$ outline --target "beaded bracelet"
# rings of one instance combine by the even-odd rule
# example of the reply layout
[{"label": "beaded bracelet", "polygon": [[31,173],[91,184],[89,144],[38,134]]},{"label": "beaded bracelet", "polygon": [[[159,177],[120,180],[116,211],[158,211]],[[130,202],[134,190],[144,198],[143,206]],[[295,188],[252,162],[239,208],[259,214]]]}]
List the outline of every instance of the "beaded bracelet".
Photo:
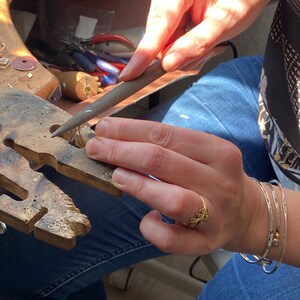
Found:
[{"label": "beaded bracelet", "polygon": [[[251,260],[246,254],[240,253],[241,257],[247,262],[252,264],[256,264],[260,265],[265,273],[270,274],[276,271],[282,261],[284,255],[286,244],[287,222],[287,206],[286,199],[283,188],[280,182],[276,180],[272,180],[267,184],[271,192],[273,204],[275,208],[276,214],[276,225],[275,236],[274,233],[274,216],[272,204],[268,193],[264,185],[260,182],[254,178],[250,178],[256,182],[263,194],[268,210],[270,222],[268,238],[265,248],[262,255],[260,256],[253,255],[254,260]],[[270,270],[267,269],[267,266],[272,265],[273,261],[267,258],[269,251],[271,246],[278,246],[280,237],[280,210],[278,198],[276,193],[272,185],[276,185],[280,188],[281,192],[281,204],[284,217],[283,224],[283,231],[281,247],[281,252],[280,257],[274,267]]]}]

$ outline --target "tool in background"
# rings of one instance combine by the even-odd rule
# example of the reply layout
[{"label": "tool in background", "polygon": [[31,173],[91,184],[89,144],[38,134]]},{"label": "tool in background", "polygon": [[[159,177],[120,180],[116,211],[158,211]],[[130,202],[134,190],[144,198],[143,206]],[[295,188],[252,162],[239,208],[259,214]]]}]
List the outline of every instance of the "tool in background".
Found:
[{"label": "tool in background", "polygon": [[31,38],[27,43],[27,46],[34,56],[41,61],[54,66],[63,70],[83,71],[89,73],[97,72],[98,70],[106,72],[117,76],[128,63],[128,59],[111,55],[108,53],[97,53],[91,49],[89,49],[79,43],[71,43],[67,40],[59,39],[63,44],[63,48],[59,51],[43,40]]},{"label": "tool in background", "polygon": [[144,73],[139,77],[131,81],[124,82],[117,86],[106,94],[99,98],[94,102],[86,107],[77,114],[70,119],[59,127],[52,135],[52,137],[58,136],[66,132],[83,124],[91,119],[96,116],[106,111],[135,93],[160,77],[165,74],[165,72],[161,65],[160,61],[157,60],[152,63]]},{"label": "tool in background", "polygon": [[49,64],[54,65],[66,70],[72,70],[83,71],[83,70],[72,57],[68,48],[59,51],[46,42],[40,39],[36,38],[31,38],[26,44],[31,53],[40,61]]},{"label": "tool in background", "polygon": [[9,1],[5,0],[0,0],[0,74],[1,72],[0,81],[0,87],[6,87],[22,89],[52,102],[56,100],[59,96],[59,81],[39,63],[35,60],[33,56],[24,44],[11,18]]},{"label": "tool in background", "polygon": [[98,70],[106,72],[117,76],[126,65],[128,63],[128,59],[120,58],[110,55],[107,53],[99,53],[79,42],[74,42],[70,43],[68,40],[60,39],[61,42],[65,45],[64,47],[65,51],[69,52],[72,58],[80,68],[86,72],[90,73],[94,72]]},{"label": "tool in background", "polygon": [[75,100],[79,102],[92,97],[101,92],[101,88],[99,86],[99,78],[96,76],[92,76],[84,72],[76,71],[62,71],[58,69],[54,68],[47,68],[51,73],[57,77],[60,82],[61,86],[62,95],[71,99]]},{"label": "tool in background", "polygon": [[129,50],[135,51],[135,46],[128,38],[123,35],[117,34],[102,34],[96,35],[91,38],[87,39],[79,38],[71,34],[64,32],[65,38],[59,39],[62,41],[66,41],[69,43],[73,43],[85,49],[91,49],[96,46],[95,45],[103,43],[105,44],[109,44],[110,42],[114,42],[125,45]]}]

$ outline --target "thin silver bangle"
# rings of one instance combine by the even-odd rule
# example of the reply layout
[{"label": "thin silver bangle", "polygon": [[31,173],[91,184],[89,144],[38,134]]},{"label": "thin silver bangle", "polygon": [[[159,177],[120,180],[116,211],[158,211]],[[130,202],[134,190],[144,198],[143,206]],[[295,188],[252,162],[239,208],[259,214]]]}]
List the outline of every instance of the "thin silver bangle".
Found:
[{"label": "thin silver bangle", "polygon": [[271,202],[268,194],[265,188],[261,182],[254,178],[250,178],[256,182],[263,194],[265,201],[268,210],[270,223],[269,226],[269,230],[268,239],[264,250],[262,255],[261,256],[251,255],[255,258],[252,261],[246,254],[240,253],[240,254],[245,261],[252,264],[259,264],[263,262],[264,264],[269,263],[269,260],[267,259],[266,258],[272,245],[274,234],[274,221],[273,210]]},{"label": "thin silver bangle", "polygon": [[[269,271],[267,267],[273,264],[273,261],[265,257],[261,257],[253,255],[256,260],[250,260],[245,254],[241,254],[242,258],[247,262],[254,264],[259,264],[262,268],[263,271],[267,274],[271,274],[275,272],[278,268],[282,262],[284,255],[286,247],[287,228],[288,214],[286,197],[284,191],[282,184],[277,180],[272,180],[267,183],[271,191],[272,197],[276,211],[276,220],[277,218],[276,227],[276,232],[278,232],[277,237],[275,234],[275,238],[276,239],[272,238],[272,245],[277,246],[280,242],[275,240],[280,237],[280,224],[281,224],[280,220],[281,216],[280,209],[280,203],[281,203],[283,215],[284,216],[283,221],[283,227],[281,247],[281,251],[279,259],[276,263],[274,267]],[[279,203],[277,195],[272,185],[277,185],[281,192],[281,202],[280,201]],[[253,178],[256,181],[263,192],[267,204],[268,200],[265,196],[268,195],[262,183]],[[269,236],[268,245],[270,240],[270,234]],[[269,212],[270,214],[269,205],[268,207]],[[266,251],[265,248],[264,255]],[[274,222],[274,216],[273,219]],[[270,221],[271,224],[271,218]]]},{"label": "thin silver bangle", "polygon": [[277,195],[273,187],[272,182],[271,180],[269,183],[268,181],[268,186],[270,189],[272,196],[273,201],[274,203],[276,214],[276,228],[274,237],[272,243],[273,246],[277,246],[279,244],[280,232],[280,209]]},{"label": "thin silver bangle", "polygon": [[282,240],[281,247],[281,252],[279,260],[278,260],[272,270],[267,270],[267,265],[262,265],[263,271],[268,274],[271,274],[275,272],[278,268],[282,262],[284,255],[286,247],[287,226],[288,217],[287,216],[288,211],[287,210],[287,204],[285,195],[282,184],[277,180],[272,180],[268,183],[277,185],[280,189],[281,191],[281,199],[283,214],[284,216]]}]

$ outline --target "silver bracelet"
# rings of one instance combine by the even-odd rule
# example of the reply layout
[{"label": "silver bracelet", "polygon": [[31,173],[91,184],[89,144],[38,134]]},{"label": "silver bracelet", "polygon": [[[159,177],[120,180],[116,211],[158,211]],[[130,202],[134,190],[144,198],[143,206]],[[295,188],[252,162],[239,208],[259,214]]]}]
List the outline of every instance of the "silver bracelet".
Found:
[{"label": "silver bracelet", "polygon": [[269,215],[269,232],[267,242],[264,250],[261,256],[252,255],[254,259],[254,260],[250,259],[246,254],[240,253],[243,259],[249,263],[254,264],[267,263],[267,262],[266,258],[269,252],[270,248],[272,244],[274,233],[274,221],[273,210],[271,202],[268,194],[262,183],[257,180],[258,179],[252,178],[250,178],[256,182],[260,189],[263,194],[265,202],[266,203]]},{"label": "silver bracelet", "polygon": [[263,271],[268,274],[271,274],[275,272],[278,268],[282,262],[282,258],[283,259],[286,247],[287,226],[287,204],[285,195],[282,184],[277,180],[272,180],[268,183],[271,184],[276,185],[280,188],[281,194],[281,202],[284,219],[283,220],[283,230],[281,247],[281,251],[280,256],[273,269],[269,270],[267,269],[267,265],[262,265]]},{"label": "silver bracelet", "polygon": [[[246,254],[240,254],[243,259],[247,262],[252,264],[256,264],[260,265],[265,273],[270,274],[276,271],[282,261],[285,251],[286,245],[287,223],[287,206],[285,194],[282,186],[280,182],[276,180],[272,180],[268,182],[268,186],[271,192],[272,198],[276,213],[276,225],[275,236],[274,233],[274,215],[271,201],[268,193],[265,188],[263,184],[254,178],[252,178],[258,185],[264,196],[265,201],[268,209],[270,221],[270,225],[268,239],[264,250],[262,256],[253,255],[254,259],[255,260],[251,260]],[[272,265],[273,261],[267,258],[269,251],[271,246],[278,246],[280,238],[280,228],[281,224],[280,217],[281,219],[280,207],[280,203],[282,208],[284,218],[283,221],[283,228],[281,248],[280,258],[279,259],[271,270],[268,270],[268,266]],[[280,188],[281,192],[281,202],[278,201],[277,195],[272,185],[276,185]]]},{"label": "silver bracelet", "polygon": [[277,195],[273,187],[272,182],[271,180],[269,183],[268,181],[268,186],[270,189],[272,196],[276,213],[276,228],[272,243],[273,246],[277,246],[279,244],[280,232],[280,211],[278,199]]}]

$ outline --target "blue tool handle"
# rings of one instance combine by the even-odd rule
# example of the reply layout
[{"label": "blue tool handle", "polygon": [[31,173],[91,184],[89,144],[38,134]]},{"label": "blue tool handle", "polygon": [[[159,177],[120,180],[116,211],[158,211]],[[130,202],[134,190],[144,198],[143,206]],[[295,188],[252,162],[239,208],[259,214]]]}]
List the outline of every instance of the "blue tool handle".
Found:
[{"label": "blue tool handle", "polygon": [[124,58],[112,55],[108,53],[104,52],[97,52],[97,56],[100,58],[101,58],[110,62],[114,62],[121,63],[126,65],[129,61],[129,59],[128,58]]},{"label": "blue tool handle", "polygon": [[90,60],[82,53],[77,51],[72,51],[71,57],[72,55],[72,57],[81,68],[86,72],[94,72],[96,69],[96,65]]},{"label": "blue tool handle", "polygon": [[114,84],[118,83],[118,76],[117,76],[113,74],[109,74],[105,75],[102,75],[98,76],[99,80],[101,84],[101,86],[113,85]]},{"label": "blue tool handle", "polygon": [[114,75],[117,76],[119,75],[120,71],[119,69],[106,61],[100,58],[95,54],[89,51],[85,51],[84,53],[85,57],[95,64],[96,64],[96,66],[102,70]]}]

